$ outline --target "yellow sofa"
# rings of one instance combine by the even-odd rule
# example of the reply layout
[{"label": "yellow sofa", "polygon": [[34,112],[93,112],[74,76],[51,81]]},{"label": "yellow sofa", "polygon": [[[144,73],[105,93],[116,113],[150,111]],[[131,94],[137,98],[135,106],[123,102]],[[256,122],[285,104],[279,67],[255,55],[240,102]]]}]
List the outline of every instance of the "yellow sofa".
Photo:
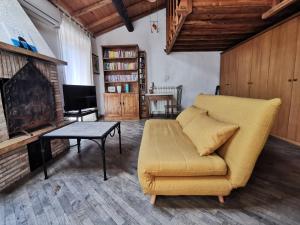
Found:
[{"label": "yellow sofa", "polygon": [[277,112],[281,103],[281,99],[265,100],[243,98],[227,96],[220,96],[198,95],[193,106],[207,110],[209,116],[221,121],[239,125],[239,130],[223,145],[214,153],[208,156],[200,156],[196,148],[191,141],[183,132],[183,130],[177,120],[150,120],[146,121],[139,154],[138,165],[138,175],[141,186],[144,193],[151,195],[151,203],[154,204],[157,195],[205,195],[218,196],[220,202],[224,202],[223,196],[228,196],[233,189],[245,186],[250,177],[258,157],[264,146],[267,139]]}]

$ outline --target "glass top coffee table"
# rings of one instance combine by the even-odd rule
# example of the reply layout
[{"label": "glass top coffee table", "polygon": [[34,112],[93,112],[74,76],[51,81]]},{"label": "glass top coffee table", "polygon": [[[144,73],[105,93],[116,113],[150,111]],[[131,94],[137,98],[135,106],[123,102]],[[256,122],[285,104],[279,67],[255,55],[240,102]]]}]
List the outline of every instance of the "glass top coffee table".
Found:
[{"label": "glass top coffee table", "polygon": [[75,122],[59,128],[49,132],[45,134],[40,137],[41,150],[42,156],[45,179],[48,179],[47,169],[47,165],[45,161],[45,140],[58,139],[77,139],[78,153],[80,153],[80,143],[81,139],[86,139],[95,142],[98,146],[102,153],[103,168],[104,176],[104,180],[107,180],[106,171],[105,149],[105,145],[106,139],[108,135],[112,137],[115,135],[116,129],[119,135],[119,148],[120,154],[122,153],[121,144],[121,131],[120,122]]}]

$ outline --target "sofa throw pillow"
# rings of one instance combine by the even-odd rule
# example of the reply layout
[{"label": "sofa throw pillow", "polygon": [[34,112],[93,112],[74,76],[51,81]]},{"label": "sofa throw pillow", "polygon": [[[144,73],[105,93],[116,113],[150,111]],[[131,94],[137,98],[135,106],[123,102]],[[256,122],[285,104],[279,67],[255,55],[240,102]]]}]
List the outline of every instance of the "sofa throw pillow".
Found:
[{"label": "sofa throw pillow", "polygon": [[184,127],[183,131],[190,139],[196,147],[198,151],[201,156],[205,156],[211,154],[228,140],[235,132],[239,127],[239,126],[219,121],[204,114],[199,114],[185,127]]},{"label": "sofa throw pillow", "polygon": [[194,117],[199,114],[207,114],[207,110],[202,109],[194,106],[191,106],[187,108],[178,115],[176,119],[179,123],[182,126],[180,127],[184,127],[190,122],[191,122]]}]

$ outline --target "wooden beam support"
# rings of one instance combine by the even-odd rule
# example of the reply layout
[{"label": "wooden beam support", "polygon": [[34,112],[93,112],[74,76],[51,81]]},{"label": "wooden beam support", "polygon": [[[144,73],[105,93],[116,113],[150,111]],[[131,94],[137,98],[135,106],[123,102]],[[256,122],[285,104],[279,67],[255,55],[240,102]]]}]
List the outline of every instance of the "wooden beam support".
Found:
[{"label": "wooden beam support", "polygon": [[198,40],[206,41],[221,40],[230,40],[234,41],[248,38],[249,36],[250,35],[235,34],[231,34],[225,35],[227,34],[219,35],[196,35],[184,34],[180,34],[177,40],[184,40],[188,41],[189,40],[193,41]]},{"label": "wooden beam support", "polygon": [[[131,18],[133,22],[148,15],[164,8],[165,8],[165,5],[163,1],[157,8],[150,8],[150,9],[143,12]],[[116,23],[116,24],[107,28],[105,28],[100,30],[96,30],[94,33],[95,37],[99,36],[110,31],[119,27],[123,26],[123,23]],[[140,2],[138,3],[133,5],[129,7],[128,6],[128,11],[131,11],[132,9],[140,7],[141,4],[146,4]],[[113,19],[117,17],[118,19],[118,15],[116,12],[116,15],[112,14]],[[105,18],[100,22],[102,23],[98,23],[101,21],[97,21],[97,26],[104,23],[102,22]],[[149,3],[145,3],[147,4]],[[112,19],[111,17],[110,19]],[[94,27],[96,27],[95,25]]]},{"label": "wooden beam support", "polygon": [[238,6],[239,7],[248,7],[255,6],[255,7],[259,6],[272,5],[274,0],[231,0],[222,1],[218,0],[193,0],[193,7],[199,7],[203,8],[206,7],[210,7],[229,8]]},{"label": "wooden beam support", "polygon": [[110,4],[112,4],[112,1],[110,0],[102,0],[100,1],[99,1],[93,4],[87,6],[75,11],[72,14],[71,12],[71,16],[75,17],[76,18],[77,18],[83,15],[93,11],[99,8],[104,7]]},{"label": "wooden beam support", "polygon": [[[100,25],[104,24],[109,21],[114,20],[118,18],[119,18],[119,14],[120,13],[116,12],[108,16],[95,21],[89,24],[87,24],[87,28],[90,29],[92,29]],[[148,3],[143,3],[139,2],[134,4],[128,7],[128,11],[131,11],[131,9],[140,8],[141,6],[141,4],[146,4]],[[96,31],[96,36],[97,34],[98,33],[102,31]],[[123,24],[122,22],[121,25]],[[148,4],[150,4],[149,2]]]},{"label": "wooden beam support", "polygon": [[270,9],[266,12],[262,14],[262,19],[265,20],[270,18],[277,14],[288,7],[297,2],[299,2],[299,0],[284,0],[280,2],[281,3],[276,4]]},{"label": "wooden beam support", "polygon": [[122,19],[124,24],[125,24],[126,27],[129,32],[133,32],[134,31],[134,27],[133,26],[130,18],[129,18],[127,10],[122,0],[112,0],[113,3],[119,15]]}]

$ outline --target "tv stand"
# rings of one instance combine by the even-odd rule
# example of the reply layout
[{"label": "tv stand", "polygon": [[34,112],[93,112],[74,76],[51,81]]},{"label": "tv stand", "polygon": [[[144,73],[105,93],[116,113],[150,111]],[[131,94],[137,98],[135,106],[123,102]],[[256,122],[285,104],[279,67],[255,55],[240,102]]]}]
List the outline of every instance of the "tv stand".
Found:
[{"label": "tv stand", "polygon": [[84,116],[95,113],[96,117],[96,122],[98,119],[98,109],[95,108],[95,109],[80,110],[76,111],[70,111],[64,112],[64,117],[76,117],[76,119],[78,122],[80,117],[82,122],[83,120],[83,116]]}]

